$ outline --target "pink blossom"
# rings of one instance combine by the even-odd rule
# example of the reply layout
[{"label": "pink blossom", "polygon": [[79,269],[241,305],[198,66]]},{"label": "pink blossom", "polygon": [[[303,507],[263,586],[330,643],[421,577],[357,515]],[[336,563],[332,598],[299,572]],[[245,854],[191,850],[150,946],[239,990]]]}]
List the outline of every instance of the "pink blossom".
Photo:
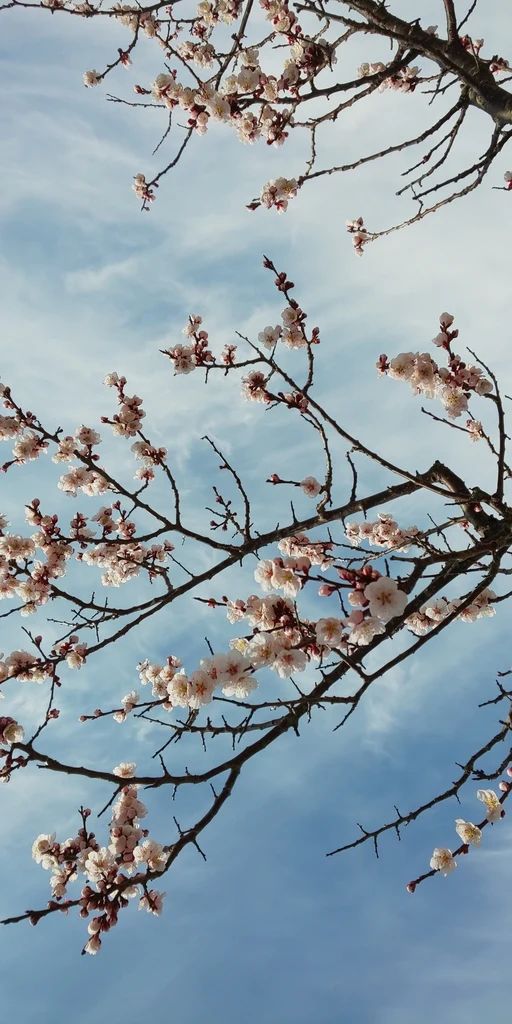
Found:
[{"label": "pink blossom", "polygon": [[308,476],[303,479],[300,483],[300,487],[308,497],[315,497],[319,494],[322,489],[322,486],[314,476]]},{"label": "pink blossom", "polygon": [[341,646],[343,638],[343,624],[341,620],[336,618],[323,618],[318,620],[315,627],[315,635],[318,643],[323,646],[334,648]]},{"label": "pink blossom", "polygon": [[16,721],[9,717],[0,717],[0,743],[9,746],[13,744],[22,742],[24,735],[23,727]]}]

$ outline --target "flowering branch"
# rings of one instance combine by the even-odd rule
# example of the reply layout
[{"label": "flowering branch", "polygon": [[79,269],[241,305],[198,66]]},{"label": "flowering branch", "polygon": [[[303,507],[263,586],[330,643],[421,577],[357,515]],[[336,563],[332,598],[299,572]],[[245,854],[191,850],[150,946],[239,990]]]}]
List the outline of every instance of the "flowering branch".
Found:
[{"label": "flowering branch", "polygon": [[[461,19],[455,0],[443,0],[445,27],[423,26],[419,17],[403,19],[378,0],[334,3],[305,0],[206,0],[178,7],[161,2],[145,5],[99,4],[94,0],[72,3],[67,0],[9,0],[0,5],[0,12],[41,10],[86,19],[107,18],[129,33],[129,40],[102,70],[87,70],[82,77],[87,88],[103,85],[107,78],[137,60],[139,43],[144,36],[159,46],[154,80],[135,85],[136,101],[109,94],[108,100],[129,106],[164,107],[166,123],[154,153],[180,130],[185,132],[170,160],[151,174],[136,173],[133,187],[145,211],[154,203],[161,180],[180,162],[194,135],[204,135],[216,124],[232,129],[243,142],[282,147],[293,133],[305,133],[309,155],[303,174],[272,178],[247,205],[252,211],[262,206],[283,212],[305,184],[323,176],[353,171],[365,164],[428,142],[430,148],[402,173],[408,176],[419,168],[421,173],[398,190],[398,196],[409,192],[417,205],[415,213],[388,227],[375,230],[349,227],[357,254],[369,242],[414,223],[478,188],[510,138],[512,120],[509,60],[495,53],[484,56],[484,40],[469,36],[466,26],[477,4],[473,3]],[[357,157],[343,164],[316,168],[323,140],[345,111],[364,101],[379,105],[378,94],[384,91],[401,93],[396,102],[417,103],[419,129],[413,137],[392,143],[368,155]],[[491,136],[485,153],[443,177],[443,169],[461,137],[469,110],[478,109],[491,121]],[[430,125],[423,127],[424,105],[411,97],[417,92],[442,105],[445,94],[455,86],[459,99]],[[391,60],[358,63],[369,35],[392,49]],[[173,112],[180,112],[187,122],[183,127],[173,123]],[[234,27],[226,49],[224,26]],[[512,186],[512,172],[506,172],[504,190]],[[261,39],[261,16],[266,20],[266,34]]]},{"label": "flowering branch", "polygon": [[[275,462],[265,468],[269,485],[293,488],[317,503],[313,513],[296,515],[259,530],[250,487],[217,442],[206,436],[227,486],[214,485],[214,517],[203,524],[195,503],[185,496],[166,449],[152,443],[141,396],[128,394],[126,378],[113,372],[105,378],[116,408],[100,420],[120,445],[129,442],[136,467],[134,485],[109,468],[104,437],[97,429],[82,425],[71,435],[47,428],[4,387],[0,436],[13,447],[3,469],[9,474],[48,454],[65,469],[56,486],[74,501],[92,500],[92,511],[75,508],[68,524],[46,509],[51,497],[33,499],[24,509],[29,534],[10,532],[4,516],[0,523],[0,594],[24,617],[39,613],[50,603],[68,617],[49,620],[65,630],[53,641],[25,628],[31,650],[13,649],[0,660],[0,688],[9,698],[19,685],[38,684],[47,688],[43,717],[22,723],[9,713],[0,718],[0,777],[7,782],[34,765],[57,778],[65,774],[108,785],[112,795],[97,817],[113,808],[103,845],[89,829],[90,809],[82,809],[78,834],[62,842],[52,834],[36,837],[33,858],[51,872],[52,897],[47,907],[4,920],[39,922],[46,914],[78,907],[90,934],[83,951],[94,954],[133,898],[149,913],[160,913],[164,895],[152,887],[190,844],[204,857],[198,839],[231,794],[243,769],[291,731],[297,736],[318,710],[344,708],[339,730],[361,706],[373,685],[455,624],[489,617],[510,594],[493,590],[511,570],[512,512],[504,496],[509,479],[505,412],[495,374],[475,357],[471,365],[457,353],[453,315],[443,312],[434,344],[443,359],[418,351],[378,357],[379,375],[409,384],[414,394],[442,404],[449,423],[469,414],[465,433],[472,442],[485,437],[497,485],[493,492],[467,484],[458,472],[437,459],[423,473],[401,466],[369,446],[325,409],[315,386],[320,334],[295,296],[294,283],[265,256],[264,265],[284,306],[278,325],[263,328],[256,343],[247,337],[248,358],[232,344],[216,355],[200,315],[191,315],[184,329],[185,340],[162,352],[177,380],[199,371],[209,389],[241,374],[242,396],[274,416],[294,416],[297,427],[319,441],[324,467],[323,482],[304,469],[298,479],[283,479]],[[238,633],[217,653],[207,639],[205,655],[186,667],[172,649],[160,665],[146,656],[137,667],[139,682],[153,691],[145,701],[134,688],[113,705],[82,710],[81,724],[107,719],[121,726],[131,715],[150,729],[153,770],[138,770],[135,758],[113,766],[57,757],[51,742],[68,688],[67,673],[79,670],[157,613],[189,595],[215,615],[221,610]],[[148,810],[139,798],[142,787],[157,802],[159,790],[206,786],[212,797],[205,812],[185,826],[177,821],[160,843],[140,824]],[[373,841],[376,854],[381,834],[399,829],[458,793],[471,778],[494,778],[507,767],[510,751],[489,774],[478,766],[482,757],[508,740],[508,722],[466,761],[456,782],[415,809],[363,835],[332,853]],[[256,593],[228,597],[228,572],[256,557]],[[400,525],[393,511],[402,498],[415,494],[426,508],[420,524]],[[384,488],[361,495],[356,460],[364,458],[387,478]],[[499,821],[510,784],[501,781],[501,799],[491,790],[478,790],[490,821]],[[449,872],[457,852],[435,848],[430,871],[409,883],[412,888],[438,871]],[[100,573],[100,586],[129,593],[116,605],[90,595],[89,573]],[[340,481],[332,444],[343,442],[351,471],[350,482]],[[480,841],[483,826],[456,820],[464,847]],[[472,410],[477,402],[496,413],[496,428],[479,429]],[[171,746],[184,761],[171,772],[163,757]],[[175,506],[171,515],[160,507],[158,481]],[[442,499],[448,512],[437,525],[430,510]],[[176,540],[187,546],[186,564],[175,553]],[[153,727],[165,729],[165,741],[155,743]],[[234,533],[229,543],[216,540],[217,531]],[[302,360],[304,369],[290,372],[289,363]],[[81,887],[76,898],[67,895],[74,883]],[[205,594],[204,585],[222,588]]]}]

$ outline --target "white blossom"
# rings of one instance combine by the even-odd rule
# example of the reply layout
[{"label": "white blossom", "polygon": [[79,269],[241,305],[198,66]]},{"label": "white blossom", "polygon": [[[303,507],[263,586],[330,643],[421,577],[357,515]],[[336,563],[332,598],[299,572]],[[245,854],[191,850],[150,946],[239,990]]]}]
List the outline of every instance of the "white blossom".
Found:
[{"label": "white blossom", "polygon": [[300,487],[307,496],[313,498],[317,496],[320,492],[322,490],[322,486],[316,478],[312,476],[308,476],[303,479],[300,483]]},{"label": "white blossom", "polygon": [[451,851],[445,848],[435,848],[430,863],[430,867],[434,870],[439,872],[445,876],[445,877],[454,870],[457,866],[456,860],[455,860]]},{"label": "white blossom", "polygon": [[407,604],[407,596],[404,591],[399,590],[396,581],[388,577],[382,576],[377,580],[372,582],[364,589],[364,594],[369,602],[370,615],[387,622],[394,617],[402,614]]},{"label": "white blossom", "polygon": [[493,789],[481,789],[476,792],[477,799],[484,803],[486,811],[486,817],[488,821],[494,823],[500,820],[503,814],[503,809],[498,796]]},{"label": "white blossom", "polygon": [[132,778],[135,774],[136,764],[132,762],[121,762],[119,765],[113,768],[113,774],[121,778],[126,779]]},{"label": "white blossom", "polygon": [[463,843],[470,845],[479,845],[481,840],[482,834],[480,828],[472,823],[460,818],[455,820],[455,829]]}]

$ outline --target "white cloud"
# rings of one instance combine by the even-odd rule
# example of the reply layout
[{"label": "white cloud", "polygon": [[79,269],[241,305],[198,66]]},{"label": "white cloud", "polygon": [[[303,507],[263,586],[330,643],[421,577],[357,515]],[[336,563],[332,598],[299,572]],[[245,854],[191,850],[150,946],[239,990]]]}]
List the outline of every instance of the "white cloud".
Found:
[{"label": "white cloud", "polygon": [[110,263],[95,267],[89,267],[67,273],[64,279],[67,290],[72,293],[85,293],[101,291],[120,279],[136,277],[137,265],[135,258],[130,258],[122,261]]}]

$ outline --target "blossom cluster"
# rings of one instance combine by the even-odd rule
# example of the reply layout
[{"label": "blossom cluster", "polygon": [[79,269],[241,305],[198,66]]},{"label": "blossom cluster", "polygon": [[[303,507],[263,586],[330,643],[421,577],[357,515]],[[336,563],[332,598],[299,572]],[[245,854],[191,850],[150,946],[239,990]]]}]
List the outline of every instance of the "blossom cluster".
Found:
[{"label": "blossom cluster", "polygon": [[[482,829],[473,823],[458,817],[455,821],[455,830],[462,842],[462,846],[459,852],[467,855],[470,846],[479,846],[482,838]],[[485,805],[486,821],[493,824],[501,820],[505,814],[501,801],[495,791],[491,789],[479,789],[476,794],[478,800]],[[431,870],[438,872],[446,877],[457,867],[457,862],[453,853],[449,848],[435,848],[430,863]],[[500,788],[503,793],[507,793],[510,787],[509,782],[500,782]],[[407,887],[409,892],[414,892],[417,883],[411,882]],[[508,767],[507,773],[512,776],[512,767]]]},{"label": "blossom cluster", "polygon": [[365,227],[363,218],[361,217],[346,221],[346,229],[351,236],[355,254],[362,257],[364,246],[371,241],[372,236]]},{"label": "blossom cluster", "polygon": [[[284,608],[288,602],[288,629],[278,630],[274,599],[251,596],[245,603],[240,601],[230,605],[227,616],[232,620],[245,617],[259,632],[254,641],[244,642],[243,649],[247,657],[251,658],[254,643],[261,644],[261,631],[273,630],[273,643],[278,635],[280,645],[284,641],[287,647],[303,648],[309,657],[318,656],[322,649],[340,648],[347,651],[351,646],[366,646],[376,636],[384,633],[386,624],[393,618],[402,614],[407,603],[407,596],[398,586],[397,582],[370,567],[359,570],[338,569],[338,574],[350,587],[347,598],[353,610],[348,616],[322,618],[313,623],[295,624],[291,602],[307,579],[311,564],[307,555],[302,555],[261,561],[255,571],[255,577],[265,591],[281,590],[284,594]],[[334,588],[328,584],[319,589],[322,596],[330,596]],[[279,654],[275,664],[273,659],[265,663],[284,675],[279,665]],[[301,658],[302,667],[306,667],[307,659]]]},{"label": "blossom cluster", "polygon": [[173,363],[175,374],[188,374],[197,368],[209,366],[215,362],[214,356],[208,346],[208,333],[202,326],[202,317],[196,314],[191,314],[182,332],[189,340],[188,344],[178,344],[164,353],[169,356]]},{"label": "blossom cluster", "polygon": [[[162,105],[170,111],[178,110],[192,134],[205,135],[212,122],[229,125],[243,142],[252,143],[260,139],[268,145],[281,146],[295,127],[310,127],[330,116],[335,120],[340,110],[335,106],[330,115],[320,115],[317,120],[299,120],[297,113],[301,103],[312,98],[316,91],[328,99],[335,98],[340,85],[336,78],[318,88],[315,80],[319,74],[331,73],[338,60],[338,50],[352,33],[331,40],[319,34],[309,34],[299,20],[298,13],[287,0],[259,0],[260,13],[245,8],[240,0],[200,0],[192,17],[180,17],[169,7],[147,10],[128,4],[114,4],[107,14],[131,30],[133,38],[127,49],[118,48],[118,57],[100,71],[92,68],[83,74],[84,86],[97,87],[117,65],[130,66],[132,51],[142,33],[156,41],[163,51],[165,70],[144,85],[135,84],[135,95],[150,98],[144,105]],[[403,61],[404,54],[398,54],[390,62],[366,61],[349,73],[345,88],[360,86],[349,103],[377,90],[412,94],[421,82],[431,82],[432,75],[423,76],[422,70]],[[248,207],[264,206],[285,210],[290,196],[279,194],[287,178],[278,178],[263,187],[261,198],[252,202]],[[161,173],[151,182],[141,173],[137,173],[133,187],[145,210],[154,201]],[[498,76],[509,71],[509,61],[494,53],[485,63],[491,74]],[[479,61],[484,40],[460,35],[459,44]],[[90,0],[79,0],[73,4],[73,13],[88,17],[101,12]],[[223,27],[240,19],[240,32],[232,35],[234,43],[226,54]],[[262,13],[267,22],[268,32],[255,46],[252,28],[261,36],[257,23]],[[66,6],[66,0],[42,0],[43,5],[53,10]],[[310,167],[296,183],[292,196],[310,173]],[[354,244],[359,255],[366,238],[364,234]],[[436,37],[438,26],[430,25],[423,30]],[[216,30],[220,25],[221,37],[216,39]],[[313,144],[313,162],[317,155]],[[326,28],[331,21],[326,15]],[[428,60],[429,46],[424,51]]]},{"label": "blossom cluster", "polygon": [[[484,38],[479,38],[473,39],[470,35],[466,34],[458,38],[461,44],[468,52],[478,57],[484,45]],[[510,65],[507,59],[500,56],[494,55],[488,63],[489,70],[492,74],[497,75],[510,70]]]},{"label": "blossom cluster", "polygon": [[[422,636],[427,634],[446,618],[456,612],[459,606],[465,603],[463,598],[453,599],[442,597],[426,603],[417,611],[411,614],[405,621],[407,628],[416,635]],[[495,612],[493,603],[496,599],[496,594],[491,588],[486,588],[457,614],[456,618],[464,622],[473,622],[481,618],[494,616]]]},{"label": "blossom cluster", "polygon": [[[236,650],[226,654],[218,654],[200,661],[198,668],[190,674],[186,674],[177,658],[170,656],[163,666],[145,660],[138,667],[141,684],[151,683],[153,696],[160,702],[163,709],[169,711],[175,708],[189,708],[196,710],[211,701],[215,690],[219,688],[225,696],[244,699],[257,685],[252,673],[251,663]],[[123,702],[125,711],[127,698]],[[118,716],[117,721],[124,720]]]},{"label": "blossom cluster", "polygon": [[365,542],[377,547],[389,550],[391,549],[406,552],[414,542],[419,533],[419,529],[415,526],[400,528],[394,518],[389,513],[379,513],[377,521],[365,521],[358,523],[347,523],[345,529],[346,535],[352,545],[357,546]]},{"label": "blossom cluster", "polygon": [[[291,349],[301,349],[306,347],[308,343],[304,325],[307,315],[295,300],[289,298],[289,304],[282,310],[281,317],[282,323],[275,326],[267,326],[258,334],[258,341],[265,349],[273,349],[280,340],[287,347]],[[318,328],[312,331],[311,343],[318,344]]]},{"label": "blossom cluster", "polygon": [[[208,368],[214,366],[230,367],[235,365],[236,346],[231,344],[225,346],[218,363],[209,346],[209,333],[204,329],[202,317],[197,314],[191,314],[182,332],[188,340],[165,350],[165,354],[170,358],[176,375],[187,375],[198,368]],[[307,315],[295,300],[288,296],[288,303],[281,313],[281,323],[274,326],[266,326],[258,335],[258,340],[263,348],[273,350],[280,340],[289,349],[304,349],[310,344],[319,344],[319,327],[314,327],[309,338],[306,333],[305,326]],[[267,379],[261,370],[253,370],[242,380],[242,393],[247,398],[258,401],[271,401],[265,387]],[[285,279],[278,281],[279,290],[283,291],[294,286]],[[138,453],[141,443],[137,443],[132,449]]]},{"label": "blossom cluster", "polygon": [[375,75],[384,76],[378,87],[378,91],[384,91],[388,89],[403,92],[413,92],[418,84],[419,67],[415,66],[406,66],[396,71],[391,71],[387,74],[389,66],[381,62],[375,62],[371,63],[365,62],[358,67],[358,76],[361,78]]},{"label": "blossom cluster", "polygon": [[[146,816],[147,808],[138,798],[138,786],[131,784],[121,787],[119,798],[114,805],[107,846],[100,847],[94,833],[88,831],[87,822],[91,812],[88,808],[81,808],[82,826],[74,836],[61,843],[56,840],[55,834],[41,834],[34,841],[32,851],[33,859],[51,873],[50,883],[52,898],[50,905],[66,907],[68,885],[85,875],[85,881],[78,900],[81,917],[90,918],[88,924],[89,938],[84,947],[84,953],[96,954],[102,946],[102,936],[117,924],[119,913],[133,899],[139,897],[139,908],[157,915],[161,912],[164,894],[148,888],[151,875],[163,873],[166,869],[168,852],[160,843],[148,838],[148,831],[140,827],[140,819]],[[114,773],[124,779],[125,773],[114,769]]]},{"label": "blossom cluster", "polygon": [[468,364],[452,351],[452,343],[458,335],[458,330],[450,330],[454,317],[446,312],[440,315],[440,331],[433,340],[433,344],[447,352],[448,367],[439,367],[428,353],[404,352],[389,360],[386,354],[380,356],[377,366],[380,373],[389,375],[392,379],[405,381],[409,383],[414,393],[432,399],[436,397],[440,399],[449,417],[455,419],[468,410],[468,399],[472,393],[484,397],[493,391],[493,385],[478,366]]},{"label": "blossom cluster", "polygon": [[77,554],[78,559],[89,565],[105,569],[101,576],[103,586],[119,587],[138,575],[143,568],[147,571],[149,579],[155,578],[161,572],[161,567],[167,560],[174,547],[170,541],[166,540],[160,544],[154,544],[148,545],[138,542],[127,544],[111,542],[107,544],[99,544],[82,553]]},{"label": "blossom cluster", "polygon": [[114,434],[123,437],[135,437],[140,430],[145,413],[142,407],[142,400],[138,395],[128,396],[125,391],[127,381],[124,376],[119,376],[115,371],[106,376],[104,382],[106,386],[116,390],[119,410],[112,418],[102,417],[102,422],[111,424]]},{"label": "blossom cluster", "polygon": [[42,659],[37,657],[29,652],[22,650],[14,650],[8,656],[4,656],[0,662],[0,683],[12,678],[16,678],[19,682],[28,682],[41,683],[47,679],[51,673],[51,666]]},{"label": "blossom cluster", "polygon": [[[264,72],[259,61],[259,50],[254,47],[240,48],[238,70],[227,75],[218,88],[209,80],[201,81],[194,71],[195,85],[183,85],[178,79],[176,69],[158,75],[149,90],[137,85],[137,94],[151,94],[153,99],[171,110],[178,108],[186,114],[190,129],[201,135],[206,134],[211,120],[230,124],[243,142],[252,143],[261,137],[270,145],[281,145],[288,136],[287,126],[291,113],[285,108],[275,108],[271,104],[291,88],[296,89],[318,72],[328,58],[329,48],[326,42],[305,39],[292,44],[291,59],[286,61],[281,75],[277,78]],[[204,36],[212,27],[199,18],[194,25],[195,38],[181,43],[177,50],[184,64],[191,63],[200,68],[210,68],[216,56],[215,48]],[[135,189],[140,196],[143,175],[137,175]],[[253,100],[258,101],[257,114],[247,110]]]},{"label": "blossom cluster", "polygon": [[6,716],[0,716],[0,746],[11,746],[12,744],[22,742],[24,735],[24,731],[22,726],[17,721],[10,717]]},{"label": "blossom cluster", "polygon": [[[337,569],[347,588],[350,614],[344,617],[322,617],[316,621],[301,620],[294,604],[295,598],[309,578],[310,571],[316,564],[322,571],[335,564],[329,552],[333,542],[313,542],[303,533],[280,541],[282,556],[260,561],[254,575],[266,596],[251,594],[249,598],[207,602],[214,606],[225,605],[228,620],[234,624],[246,619],[251,629],[251,635],[233,638],[230,653],[219,653],[200,660],[198,667],[190,673],[185,671],[179,658],[171,654],[163,664],[155,664],[146,659],[137,666],[141,685],[151,684],[154,700],[165,711],[181,708],[196,710],[211,702],[217,690],[226,697],[245,700],[258,684],[256,673],[265,666],[284,679],[305,670],[310,662],[335,649],[349,650],[354,647],[368,645],[375,636],[384,634],[388,621],[403,613],[408,597],[394,580],[369,567],[358,570]],[[139,694],[134,689],[124,697],[112,716],[121,724],[139,704]],[[336,588],[326,584],[319,592],[328,597]]]},{"label": "blossom cluster", "polygon": [[[195,671],[186,674],[178,658],[171,655],[163,666],[144,661],[139,667],[141,684],[151,683],[153,696],[165,711],[185,707],[195,711],[211,701],[217,688],[226,696],[245,699],[257,685],[256,671],[265,666],[284,678],[305,670],[311,661],[334,649],[345,651],[367,645],[377,636],[385,633],[387,623],[404,613],[408,598],[395,580],[368,565],[361,569],[339,567],[330,553],[332,542],[313,542],[304,534],[298,534],[279,542],[282,556],[259,561],[254,576],[266,596],[251,595],[246,599],[223,599],[229,622],[236,623],[246,619],[253,634],[231,640],[232,654],[217,654],[202,660]],[[314,621],[300,620],[294,601],[309,579],[314,565],[323,571],[334,567],[343,584],[324,583],[318,593],[328,598],[341,587],[346,587],[350,613],[344,617],[328,616]],[[415,541],[418,531],[415,526],[402,531],[390,516],[382,515],[372,524],[347,524],[347,534],[353,543],[365,538],[385,549],[395,545],[402,550]],[[431,601],[405,619],[404,624],[418,636],[428,632],[465,602],[461,599],[449,600],[443,597]],[[493,601],[497,595],[487,588],[456,616],[466,622],[494,614]],[[113,717],[121,723],[138,704],[138,692],[132,691],[124,697]],[[220,603],[211,599],[212,607]]]},{"label": "blossom cluster", "polygon": [[[70,521],[70,538],[63,539],[57,515],[43,515],[39,499],[34,499],[26,508],[26,520],[37,529],[30,537],[10,533],[0,526],[0,599],[7,599],[17,596],[22,599],[21,615],[29,615],[48,602],[53,592],[53,582],[65,575],[67,563],[74,553],[73,540],[78,543],[77,560],[104,569],[101,582],[106,586],[119,586],[136,576],[144,569],[151,580],[158,574],[174,548],[169,540],[148,545],[134,540],[135,524],[123,511],[119,501],[101,508],[89,519],[96,529],[92,529],[86,516],[77,512]],[[144,462],[144,473],[150,473],[148,463],[159,463],[166,449],[156,449],[142,442],[136,442],[134,454]],[[64,438],[56,457],[57,462],[67,458],[60,449],[68,445]],[[112,532],[118,535],[118,543],[110,537]],[[95,534],[98,527],[101,531],[101,539]],[[62,477],[58,485],[64,489]],[[90,493],[84,484],[85,493]]]},{"label": "blossom cluster", "polygon": [[296,179],[288,179],[284,177],[271,180],[264,185],[261,192],[260,201],[265,208],[270,209],[273,207],[279,212],[285,212],[288,207],[289,200],[296,197],[298,190],[298,184]]},{"label": "blossom cluster", "polygon": [[36,429],[36,417],[31,413],[23,413],[13,402],[9,386],[0,384],[0,396],[7,415],[0,415],[0,441],[15,439],[11,460],[0,467],[2,471],[6,471],[13,464],[21,465],[39,458],[48,449],[48,441]]}]

